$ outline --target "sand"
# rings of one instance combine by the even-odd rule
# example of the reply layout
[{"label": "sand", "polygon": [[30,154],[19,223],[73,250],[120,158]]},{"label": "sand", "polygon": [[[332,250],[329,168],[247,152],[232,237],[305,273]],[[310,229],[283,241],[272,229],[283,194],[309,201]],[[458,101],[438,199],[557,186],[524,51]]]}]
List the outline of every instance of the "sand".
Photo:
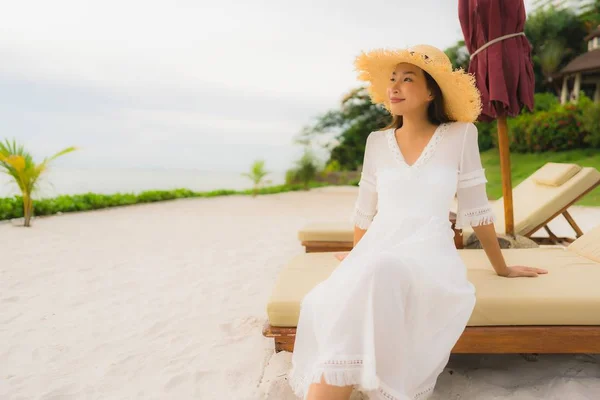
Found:
[{"label": "sand", "polygon": [[[303,251],[295,234],[305,222],[349,217],[356,193],[355,188],[325,188],[317,190],[252,197],[240,196],[183,200],[34,219],[33,228],[18,227],[16,223],[0,223],[0,400],[171,399],[296,400],[286,382],[291,355],[286,352],[274,354],[272,341],[260,335],[266,317],[265,306],[279,269],[293,255]],[[437,385],[433,399],[595,399],[600,397],[600,355],[542,355],[537,362],[530,362],[517,355],[501,356],[453,356]],[[600,209],[573,207],[572,214],[585,231],[600,222]],[[552,227],[558,233],[571,233],[559,223]],[[361,393],[355,393],[352,400],[367,399]]]}]

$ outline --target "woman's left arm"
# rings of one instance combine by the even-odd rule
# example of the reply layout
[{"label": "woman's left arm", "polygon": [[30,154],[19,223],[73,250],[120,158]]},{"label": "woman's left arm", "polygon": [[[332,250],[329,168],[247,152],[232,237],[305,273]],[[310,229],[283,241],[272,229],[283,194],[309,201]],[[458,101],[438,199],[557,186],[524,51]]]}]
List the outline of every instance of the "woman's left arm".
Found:
[{"label": "woman's left arm", "polygon": [[457,193],[458,205],[456,227],[460,229],[468,226],[472,227],[497,274],[506,277],[534,277],[548,272],[542,269],[520,266],[507,266],[499,245],[494,225],[495,217],[489,204],[486,192],[486,179],[479,152],[477,136],[477,127],[470,122],[465,128],[461,149]]},{"label": "woman's left arm", "polygon": [[494,223],[472,227],[494,269],[498,275],[505,277],[536,277],[540,274],[544,274],[548,272],[544,269],[522,266],[507,266],[499,245],[494,224]]}]

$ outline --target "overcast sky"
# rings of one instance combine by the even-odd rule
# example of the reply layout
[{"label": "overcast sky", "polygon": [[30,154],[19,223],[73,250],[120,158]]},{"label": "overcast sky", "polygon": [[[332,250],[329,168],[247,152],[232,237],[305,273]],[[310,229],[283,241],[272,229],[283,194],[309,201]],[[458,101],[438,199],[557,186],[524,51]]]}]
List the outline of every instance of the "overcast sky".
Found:
[{"label": "overcast sky", "polygon": [[297,158],[299,149],[292,145],[293,136],[320,114],[336,107],[344,93],[361,84],[357,81],[352,61],[361,51],[381,47],[401,47],[422,43],[432,44],[443,49],[463,38],[457,15],[457,1],[445,0],[394,1],[374,0],[295,0],[214,1],[193,0],[13,1],[0,0],[0,138],[14,138],[23,143],[37,156],[45,156],[72,144],[82,149],[64,158],[60,165],[83,167],[113,166],[140,167],[195,168],[206,170],[245,170],[254,159],[263,158],[271,170],[285,170]]}]

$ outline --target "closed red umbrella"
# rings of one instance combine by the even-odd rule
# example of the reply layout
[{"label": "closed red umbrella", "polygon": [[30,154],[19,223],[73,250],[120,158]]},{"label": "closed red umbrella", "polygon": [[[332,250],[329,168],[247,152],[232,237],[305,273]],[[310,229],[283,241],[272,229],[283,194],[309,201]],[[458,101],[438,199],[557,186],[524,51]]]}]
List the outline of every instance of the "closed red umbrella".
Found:
[{"label": "closed red umbrella", "polygon": [[523,0],[459,0],[459,17],[466,46],[470,54],[469,72],[475,75],[477,86],[482,96],[482,108],[481,121],[497,120],[498,128],[498,144],[500,155],[505,216],[505,229],[507,234],[514,235],[514,224],[508,136],[506,118],[518,115],[524,105],[533,110],[535,81],[531,56],[532,47],[524,34],[526,15]]}]

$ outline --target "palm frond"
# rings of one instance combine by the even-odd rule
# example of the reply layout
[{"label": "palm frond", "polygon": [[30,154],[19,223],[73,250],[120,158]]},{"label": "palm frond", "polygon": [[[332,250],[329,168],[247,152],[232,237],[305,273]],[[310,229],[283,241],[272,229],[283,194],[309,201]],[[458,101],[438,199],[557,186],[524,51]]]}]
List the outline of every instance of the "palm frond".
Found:
[{"label": "palm frond", "polygon": [[62,150],[49,158],[48,161],[51,161],[61,156],[77,150],[77,147],[72,146]]},{"label": "palm frond", "polygon": [[258,160],[253,163],[251,167],[250,172],[246,173],[242,173],[241,175],[249,178],[256,185],[260,185],[263,181],[264,177],[268,175],[270,172],[265,170],[265,164],[264,160]]}]

